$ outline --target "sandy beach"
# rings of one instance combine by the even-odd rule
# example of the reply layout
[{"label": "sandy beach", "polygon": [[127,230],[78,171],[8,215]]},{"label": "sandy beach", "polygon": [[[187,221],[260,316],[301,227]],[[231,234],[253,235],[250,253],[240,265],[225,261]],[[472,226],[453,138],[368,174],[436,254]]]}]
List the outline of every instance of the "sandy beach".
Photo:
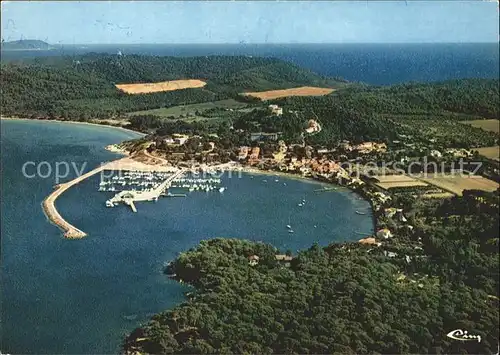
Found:
[{"label": "sandy beach", "polygon": [[158,165],[148,164],[135,160],[131,157],[126,157],[121,159],[115,160],[105,164],[105,170],[120,170],[141,171],[150,172],[154,171],[159,172],[175,172],[179,170],[179,168],[172,166]]}]

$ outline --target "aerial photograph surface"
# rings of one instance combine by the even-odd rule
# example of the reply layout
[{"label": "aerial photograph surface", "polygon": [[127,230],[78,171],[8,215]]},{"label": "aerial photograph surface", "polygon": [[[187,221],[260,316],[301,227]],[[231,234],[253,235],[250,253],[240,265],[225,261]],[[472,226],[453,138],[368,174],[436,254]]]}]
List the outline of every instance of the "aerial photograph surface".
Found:
[{"label": "aerial photograph surface", "polygon": [[500,259],[499,254],[500,156],[499,1],[119,1],[1,1],[0,146],[1,271],[0,284],[0,354],[499,354]]}]

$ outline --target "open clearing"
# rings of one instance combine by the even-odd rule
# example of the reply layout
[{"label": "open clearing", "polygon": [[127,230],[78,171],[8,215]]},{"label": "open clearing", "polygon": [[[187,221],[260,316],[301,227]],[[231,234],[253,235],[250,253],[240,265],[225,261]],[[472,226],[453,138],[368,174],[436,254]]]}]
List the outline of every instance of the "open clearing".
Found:
[{"label": "open clearing", "polygon": [[284,97],[293,96],[321,96],[329,94],[335,90],[331,88],[325,88],[304,86],[300,87],[288,89],[275,90],[259,92],[252,92],[242,93],[246,96],[250,96],[258,98],[262,100],[270,100]]},{"label": "open clearing", "polygon": [[500,161],[500,147],[498,146],[493,146],[491,147],[473,148],[473,150],[478,150],[479,154],[489,159]]},{"label": "open clearing", "polygon": [[444,199],[453,197],[455,195],[449,192],[443,192],[441,193],[425,193],[418,196],[414,195],[415,198],[419,198],[434,199],[432,198],[439,199]]},{"label": "open clearing", "polygon": [[381,176],[373,176],[379,181],[376,185],[386,190],[397,187],[406,187],[425,186],[429,186],[426,183],[418,180],[406,175],[385,175]]},{"label": "open clearing", "polygon": [[461,196],[464,190],[471,190],[471,189],[487,191],[495,191],[500,186],[497,182],[487,179],[481,176],[474,175],[466,176],[453,175],[447,176],[441,176],[438,174],[437,176],[427,177],[422,177],[421,180],[445,190],[455,194]]},{"label": "open clearing", "polygon": [[127,113],[128,116],[141,115],[154,115],[163,118],[187,118],[196,120],[197,119],[207,119],[207,117],[203,117],[203,111],[215,108],[238,111],[245,111],[248,104],[246,103],[239,102],[233,99],[227,99],[212,102],[208,102],[193,104],[174,106],[166,108],[161,108]]},{"label": "open clearing", "polygon": [[500,121],[496,119],[487,119],[483,120],[480,120],[464,121],[460,123],[468,124],[474,127],[479,128],[480,128],[486,131],[490,131],[495,133],[499,133],[500,126]]},{"label": "open clearing", "polygon": [[206,82],[200,80],[194,79],[187,80],[178,80],[168,81],[153,83],[142,83],[122,84],[118,84],[114,85],[119,89],[129,94],[141,94],[158,92],[179,90],[183,89],[192,88],[200,88],[205,86]]}]

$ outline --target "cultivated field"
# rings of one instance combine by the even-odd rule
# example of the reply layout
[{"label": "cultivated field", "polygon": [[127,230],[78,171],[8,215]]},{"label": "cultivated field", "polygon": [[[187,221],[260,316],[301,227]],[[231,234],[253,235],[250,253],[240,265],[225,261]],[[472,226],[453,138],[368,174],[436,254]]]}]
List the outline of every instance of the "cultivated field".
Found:
[{"label": "cultivated field", "polygon": [[484,119],[486,120],[481,120],[463,121],[462,123],[471,125],[471,126],[496,133],[499,133],[500,125],[500,121],[496,119]]},{"label": "cultivated field", "polygon": [[487,179],[481,176],[474,175],[468,176],[440,176],[439,174],[436,176],[426,177],[422,177],[421,180],[438,187],[442,189],[453,193],[457,195],[461,196],[464,190],[469,190],[471,189],[487,191],[495,191],[500,186],[497,182]]},{"label": "cultivated field", "polygon": [[129,94],[141,94],[158,92],[169,91],[191,88],[200,88],[206,85],[206,82],[200,80],[192,79],[187,80],[178,80],[161,82],[153,83],[144,83],[122,84],[118,84],[114,85],[119,89]]},{"label": "cultivated field", "polygon": [[303,86],[305,87],[300,87],[288,89],[275,90],[259,92],[252,92],[242,93],[246,96],[250,96],[258,98],[262,100],[270,100],[284,97],[293,96],[321,96],[329,94],[336,89],[328,88],[313,87]]},{"label": "cultivated field", "polygon": [[382,176],[374,176],[379,181],[376,185],[386,190],[391,188],[404,187],[429,186],[426,183],[418,180],[406,175],[386,175]]},{"label": "cultivated field", "polygon": [[473,148],[473,150],[478,150],[479,154],[489,159],[491,159],[499,161],[500,159],[500,147],[498,146],[493,146],[491,147]]}]

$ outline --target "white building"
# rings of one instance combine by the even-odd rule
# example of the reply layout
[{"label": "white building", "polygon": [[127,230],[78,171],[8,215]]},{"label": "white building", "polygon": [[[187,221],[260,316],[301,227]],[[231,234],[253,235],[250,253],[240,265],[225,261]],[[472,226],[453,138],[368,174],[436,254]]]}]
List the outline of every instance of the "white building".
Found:
[{"label": "white building", "polygon": [[388,239],[392,237],[392,234],[389,229],[385,228],[380,230],[376,233],[377,238],[382,239]]},{"label": "white building", "polygon": [[268,106],[268,108],[271,112],[271,113],[276,115],[279,116],[283,114],[283,108],[280,108],[278,105],[272,104]]}]

